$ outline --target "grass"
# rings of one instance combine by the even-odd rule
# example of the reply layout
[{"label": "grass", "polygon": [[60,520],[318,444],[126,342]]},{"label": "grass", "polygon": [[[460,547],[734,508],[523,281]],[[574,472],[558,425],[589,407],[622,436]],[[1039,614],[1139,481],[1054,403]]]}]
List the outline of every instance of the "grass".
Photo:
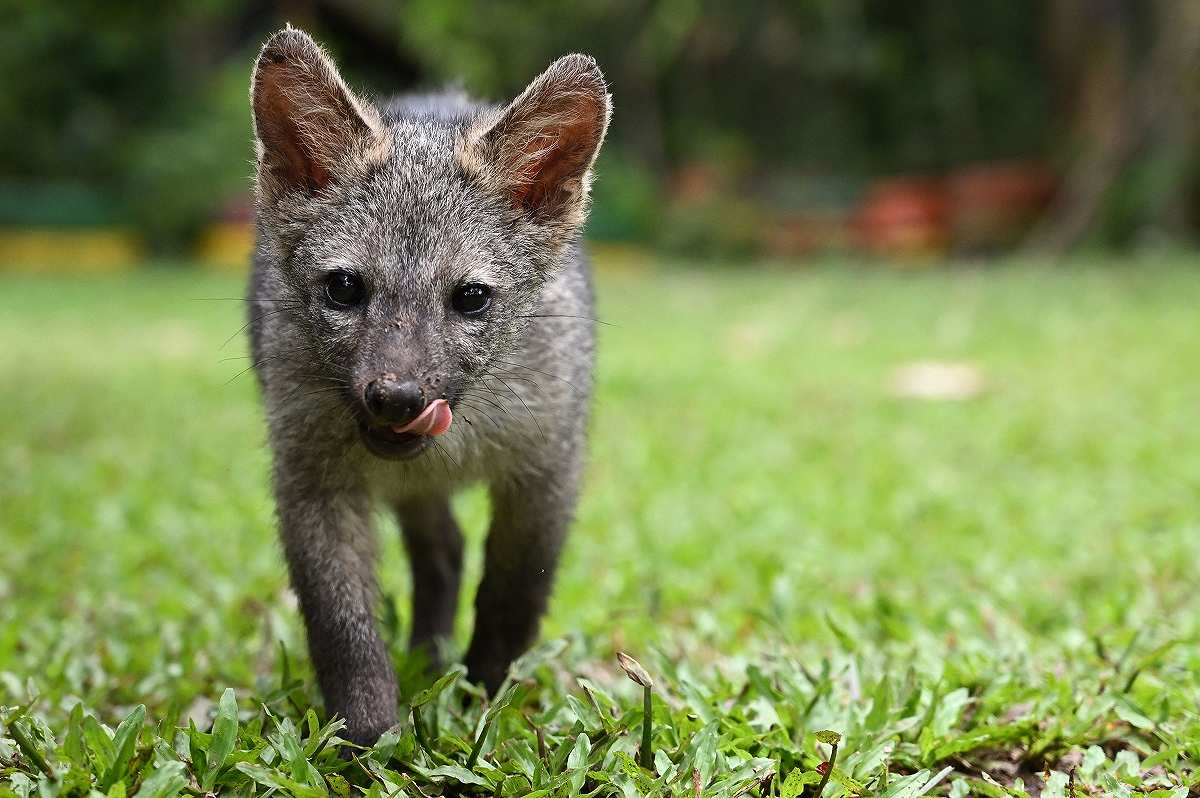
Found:
[{"label": "grass", "polygon": [[[398,544],[383,546],[384,623],[404,685],[403,723],[371,749],[346,762],[332,744],[339,725],[323,717],[273,533],[262,423],[240,336],[241,305],[239,280],[163,268],[110,279],[3,278],[0,316],[0,796],[233,794],[350,795],[817,795],[1200,795],[1200,655],[1196,569],[1200,559],[1200,270],[1183,257],[1130,262],[1013,263],[906,274],[834,264],[821,268],[659,269],[601,275],[602,353],[588,488],[539,646],[517,666],[513,687],[490,705],[452,675],[430,687],[404,657],[407,581]],[[966,362],[986,379],[983,395],[960,402],[896,397],[890,375],[903,364],[928,359]],[[458,505],[470,538],[469,585],[477,578],[486,500],[471,492]],[[646,689],[632,678],[652,680],[650,749],[642,744]],[[621,669],[616,652],[632,654],[646,673]],[[381,536],[394,542],[394,525],[381,516]]]}]

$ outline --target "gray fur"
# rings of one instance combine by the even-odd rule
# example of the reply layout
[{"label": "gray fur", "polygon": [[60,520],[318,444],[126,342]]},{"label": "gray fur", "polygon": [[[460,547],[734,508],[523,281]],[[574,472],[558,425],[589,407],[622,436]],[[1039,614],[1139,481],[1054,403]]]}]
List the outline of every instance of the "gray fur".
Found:
[{"label": "gray fur", "polygon": [[[378,108],[352,95],[320,48],[305,34],[290,27],[268,39],[257,64],[251,90],[259,157],[256,185],[257,243],[250,289],[252,350],[264,398],[282,543],[309,635],[310,650],[328,710],[347,719],[349,739],[368,743],[395,722],[396,692],[389,656],[377,633],[373,507],[384,503],[397,511],[414,574],[412,645],[440,654],[453,630],[463,545],[448,505],[454,491],[475,481],[489,485],[494,505],[473,638],[465,658],[469,676],[495,691],[511,663],[534,639],[579,490],[593,364],[592,290],[578,238],[585,215],[591,166],[607,126],[609,99],[595,61],[579,55],[559,59],[507,109],[476,104],[459,94],[396,99]],[[449,399],[456,418],[450,430],[410,460],[381,459],[366,449],[360,431],[365,384],[386,372],[419,382],[425,397]],[[336,311],[324,302],[323,279],[335,268],[354,272],[366,283],[370,297],[362,309]],[[484,282],[495,294],[482,319],[465,319],[449,307],[448,295],[463,282]]]}]

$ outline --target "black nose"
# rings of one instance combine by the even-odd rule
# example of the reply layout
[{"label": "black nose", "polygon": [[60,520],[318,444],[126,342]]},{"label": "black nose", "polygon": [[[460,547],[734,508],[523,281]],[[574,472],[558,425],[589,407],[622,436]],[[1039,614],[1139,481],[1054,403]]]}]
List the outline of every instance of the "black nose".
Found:
[{"label": "black nose", "polygon": [[401,380],[393,375],[385,375],[367,384],[364,393],[364,402],[374,421],[396,425],[402,425],[416,418],[425,407],[425,402],[418,384],[411,380]]}]

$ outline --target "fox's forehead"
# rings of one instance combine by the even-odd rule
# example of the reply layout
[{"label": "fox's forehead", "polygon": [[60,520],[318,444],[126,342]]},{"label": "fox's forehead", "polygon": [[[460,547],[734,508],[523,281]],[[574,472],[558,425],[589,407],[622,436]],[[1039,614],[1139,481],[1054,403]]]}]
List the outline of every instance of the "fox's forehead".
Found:
[{"label": "fox's forehead", "polygon": [[398,234],[418,238],[459,227],[477,210],[478,200],[455,157],[456,130],[434,122],[404,121],[390,125],[391,141],[385,156],[366,173],[350,201],[350,213],[361,213],[375,235]]},{"label": "fox's forehead", "polygon": [[323,219],[314,242],[321,249],[325,268],[355,268],[374,272],[380,277],[427,272],[444,275],[470,266],[477,271],[498,260],[510,260],[509,237],[505,235],[496,200],[469,179],[455,157],[456,130],[445,125],[407,121],[393,126],[394,139],[389,154],[344,192],[336,212]]},{"label": "fox's forehead", "polygon": [[389,120],[388,127],[390,142],[390,153],[387,161],[400,170],[445,167],[455,163],[455,148],[464,128],[464,123],[457,123],[433,117],[421,118],[394,118]]}]

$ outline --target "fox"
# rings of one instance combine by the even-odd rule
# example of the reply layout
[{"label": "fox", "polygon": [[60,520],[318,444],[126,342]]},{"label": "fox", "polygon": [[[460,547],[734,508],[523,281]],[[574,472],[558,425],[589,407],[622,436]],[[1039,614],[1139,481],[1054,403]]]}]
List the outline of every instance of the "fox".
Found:
[{"label": "fox", "polygon": [[344,720],[343,739],[368,746],[397,722],[397,687],[392,660],[377,627],[376,539],[371,519],[380,507],[395,513],[408,557],[412,586],[409,646],[441,666],[452,649],[465,545],[450,504],[454,493],[472,484],[485,485],[491,508],[472,634],[464,658],[467,677],[493,694],[502,686],[513,661],[535,641],[580,492],[595,360],[594,301],[590,269],[581,241],[596,160],[609,125],[612,103],[605,78],[593,57],[572,53],[556,60],[507,105],[479,102],[458,91],[374,100],[351,91],[326,51],[307,34],[290,25],[268,37],[253,67],[250,94],[256,161],[254,182],[255,242],[248,292],[250,350],[264,410],[279,538],[326,712]]}]

